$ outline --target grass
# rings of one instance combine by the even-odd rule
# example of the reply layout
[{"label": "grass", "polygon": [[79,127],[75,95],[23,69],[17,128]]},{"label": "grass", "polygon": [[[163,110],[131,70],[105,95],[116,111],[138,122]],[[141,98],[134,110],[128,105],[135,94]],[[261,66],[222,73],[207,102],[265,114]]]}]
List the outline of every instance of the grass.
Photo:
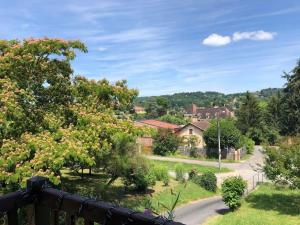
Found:
[{"label": "grass", "polygon": [[139,211],[142,211],[151,204],[152,207],[155,212],[161,212],[165,211],[163,204],[169,207],[174,199],[174,195],[171,194],[181,192],[178,205],[186,204],[186,203],[215,195],[215,193],[210,192],[193,183],[188,181],[187,183],[183,184],[171,178],[168,186],[164,186],[163,182],[156,182],[156,185],[148,190],[147,192],[143,193],[136,192],[132,187],[126,188],[121,179],[116,180],[109,188],[104,187],[108,177],[104,174],[99,173],[91,175],[92,176],[87,175],[82,179],[68,170],[64,170],[63,173],[62,188],[67,191],[91,198],[94,198],[110,202]]},{"label": "grass", "polygon": [[277,187],[271,184],[267,185],[260,185],[256,191],[251,194],[244,200],[241,208],[235,212],[231,212],[222,216],[218,216],[211,219],[205,224],[210,225],[237,225],[235,224],[244,225],[293,225],[300,224],[300,190],[292,190],[285,188],[281,187]]},{"label": "grass", "polygon": [[[194,157],[189,156],[185,155],[183,155],[178,153],[173,155],[171,155],[167,157],[173,158],[177,158],[193,160],[210,161],[214,162],[218,162],[218,159],[216,158],[197,157],[196,158]],[[249,159],[252,155],[253,154],[247,154],[243,156],[240,161],[236,161],[232,159],[222,159],[222,162],[227,163],[238,163]]]},{"label": "grass", "polygon": [[173,162],[157,160],[153,160],[151,161],[154,165],[165,166],[168,170],[175,171],[175,169],[176,165],[181,164],[183,165],[185,172],[189,172],[190,170],[194,169],[199,173],[211,172],[215,173],[219,173],[230,172],[231,170],[227,168],[221,168],[221,172],[217,167],[208,166],[204,166],[196,164],[181,163],[177,162]]}]

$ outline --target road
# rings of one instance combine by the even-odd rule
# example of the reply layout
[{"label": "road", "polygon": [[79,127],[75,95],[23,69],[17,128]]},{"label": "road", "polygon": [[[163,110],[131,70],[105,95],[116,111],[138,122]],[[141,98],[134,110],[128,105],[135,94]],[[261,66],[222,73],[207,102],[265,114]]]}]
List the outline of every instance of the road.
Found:
[{"label": "road", "polygon": [[[225,205],[220,196],[214,197],[197,201],[184,206],[178,207],[175,211],[175,221],[181,222],[187,225],[198,225],[204,223],[208,217],[215,215],[221,214],[227,211],[229,208]],[[226,177],[231,176],[236,176],[240,175],[247,181],[248,185],[248,191],[250,191],[255,187],[258,180],[257,174],[257,170],[263,165],[263,158],[262,147],[256,146],[253,154],[248,160],[238,163],[223,163],[222,166],[233,170],[233,172],[216,174],[218,181],[219,186]],[[196,164],[207,166],[212,166],[219,167],[217,162],[183,159],[173,158],[167,157],[163,157],[151,156],[150,158],[152,159],[169,161]]]}]

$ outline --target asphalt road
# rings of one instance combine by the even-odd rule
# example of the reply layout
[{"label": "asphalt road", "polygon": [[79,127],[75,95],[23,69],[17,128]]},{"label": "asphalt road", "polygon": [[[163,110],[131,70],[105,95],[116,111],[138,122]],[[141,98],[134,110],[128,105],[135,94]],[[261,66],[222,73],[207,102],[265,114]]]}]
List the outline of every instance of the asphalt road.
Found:
[{"label": "asphalt road", "polygon": [[199,225],[203,223],[207,220],[208,217],[215,215],[224,213],[228,211],[228,207],[226,206],[222,200],[222,198],[218,196],[219,197],[214,197],[199,201],[200,202],[195,202],[182,207],[177,208],[175,212],[175,221],[183,223],[189,225]]}]

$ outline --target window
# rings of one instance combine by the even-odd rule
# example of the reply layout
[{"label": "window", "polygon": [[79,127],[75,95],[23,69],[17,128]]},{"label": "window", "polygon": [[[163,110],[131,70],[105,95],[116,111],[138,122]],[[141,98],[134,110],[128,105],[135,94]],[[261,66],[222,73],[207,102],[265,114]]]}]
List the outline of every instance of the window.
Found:
[{"label": "window", "polygon": [[189,129],[189,134],[192,135],[193,133],[193,129]]}]

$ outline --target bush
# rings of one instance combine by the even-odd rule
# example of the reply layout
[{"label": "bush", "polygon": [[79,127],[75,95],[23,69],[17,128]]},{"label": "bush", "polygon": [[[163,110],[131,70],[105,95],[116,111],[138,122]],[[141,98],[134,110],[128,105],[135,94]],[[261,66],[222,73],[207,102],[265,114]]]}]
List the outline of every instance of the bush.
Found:
[{"label": "bush", "polygon": [[241,140],[241,146],[244,146],[246,148],[247,154],[252,154],[254,150],[255,142],[251,139],[245,136],[243,136]]},{"label": "bush", "polygon": [[265,141],[264,138],[264,136],[262,130],[257,128],[251,128],[247,131],[246,136],[247,136],[254,141],[256,145],[258,145]]},{"label": "bush", "polygon": [[130,160],[128,166],[124,172],[124,182],[126,186],[135,185],[136,189],[139,191],[143,191],[147,190],[148,187],[151,186],[155,185],[156,176],[150,171],[150,166],[148,160],[144,158],[140,157],[136,157]]},{"label": "bush", "polygon": [[157,181],[163,181],[164,185],[166,185],[166,187],[169,183],[169,179],[168,170],[166,167],[162,166],[154,166],[152,170],[155,176]]},{"label": "bush", "polygon": [[185,180],[184,175],[185,175],[184,166],[182,164],[178,164],[177,166],[176,164],[175,170],[176,176],[176,180],[182,182],[186,181]]},{"label": "bush", "polygon": [[207,190],[212,192],[216,192],[217,188],[217,179],[214,173],[210,172],[207,172],[202,175],[198,176],[196,176],[192,179],[194,183],[198,184],[199,185],[203,188]]},{"label": "bush", "polygon": [[198,156],[198,149],[195,147],[191,147],[190,152],[190,157],[197,158]]},{"label": "bush", "polygon": [[160,131],[162,132],[158,132],[154,137],[154,139],[153,150],[154,154],[165,156],[165,155],[174,154],[178,148],[181,141],[181,139],[173,133],[170,131],[164,132]]},{"label": "bush", "polygon": [[189,179],[192,180],[193,180],[193,179],[197,174],[197,173],[196,169],[192,169],[191,171],[190,169],[188,176],[189,174]]},{"label": "bush", "polygon": [[221,187],[223,200],[228,207],[232,210],[234,210],[238,208],[241,204],[241,200],[244,193],[246,186],[247,188],[247,183],[239,176],[235,176],[233,177],[228,177],[227,180],[226,178],[222,184],[222,189]]}]

